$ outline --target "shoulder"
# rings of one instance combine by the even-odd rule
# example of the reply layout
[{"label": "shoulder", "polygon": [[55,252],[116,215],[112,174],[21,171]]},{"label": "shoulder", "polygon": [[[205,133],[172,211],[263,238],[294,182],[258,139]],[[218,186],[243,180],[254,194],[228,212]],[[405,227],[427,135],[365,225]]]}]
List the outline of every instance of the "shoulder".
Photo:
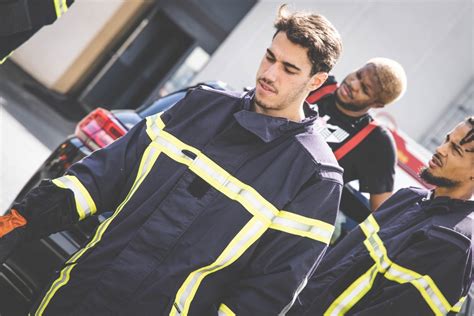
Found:
[{"label": "shoulder", "polygon": [[474,213],[470,210],[462,209],[464,210],[457,209],[455,204],[452,204],[448,212],[434,216],[431,223],[432,227],[432,230],[436,232],[436,236],[444,237],[456,241],[467,239],[469,242],[472,238],[472,229]]},{"label": "shoulder", "polygon": [[388,146],[393,147],[395,146],[395,142],[392,134],[389,129],[383,126],[378,123],[374,123],[374,121],[373,121],[369,124],[375,124],[376,126],[372,132],[369,136],[372,140],[380,144]]},{"label": "shoulder", "polygon": [[409,201],[415,202],[420,201],[428,197],[430,193],[430,191],[429,190],[417,187],[406,187],[408,188],[403,188],[394,193],[387,201],[388,202]]},{"label": "shoulder", "polygon": [[198,86],[190,90],[189,94],[195,96],[205,96],[217,98],[220,98],[236,100],[239,100],[246,94],[243,92],[227,90],[214,89],[214,88],[204,85],[198,85]]},{"label": "shoulder", "polygon": [[[461,232],[457,230],[452,227],[441,225],[438,223],[433,225],[427,230],[427,234],[430,238],[450,246],[464,253],[470,250],[471,246],[471,239],[470,235],[467,231]],[[470,222],[472,226],[472,219]]]},{"label": "shoulder", "polygon": [[342,175],[344,170],[339,165],[330,147],[319,134],[313,130],[308,132],[296,135],[295,138],[297,143],[311,160],[312,160],[317,170],[317,175],[322,178],[330,179],[338,182],[343,183]]},{"label": "shoulder", "polygon": [[421,201],[429,196],[430,191],[425,189],[414,187],[409,187],[400,189],[391,196],[380,206],[375,214],[376,217],[387,218],[391,218],[400,214],[404,213],[406,209],[412,206]]}]

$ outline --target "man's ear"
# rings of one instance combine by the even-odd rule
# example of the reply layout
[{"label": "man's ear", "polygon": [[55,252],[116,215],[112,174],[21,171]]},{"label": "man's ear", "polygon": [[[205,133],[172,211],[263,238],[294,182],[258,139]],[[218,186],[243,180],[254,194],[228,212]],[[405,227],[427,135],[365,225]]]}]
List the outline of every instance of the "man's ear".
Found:
[{"label": "man's ear", "polygon": [[309,82],[309,87],[310,91],[316,90],[318,88],[326,81],[328,77],[328,73],[326,72],[318,72],[312,76]]}]

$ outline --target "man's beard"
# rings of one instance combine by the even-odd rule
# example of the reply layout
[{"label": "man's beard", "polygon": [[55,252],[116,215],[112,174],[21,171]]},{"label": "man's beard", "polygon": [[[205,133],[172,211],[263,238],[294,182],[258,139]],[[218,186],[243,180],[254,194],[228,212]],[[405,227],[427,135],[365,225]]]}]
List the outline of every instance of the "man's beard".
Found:
[{"label": "man's beard", "polygon": [[419,174],[422,179],[428,183],[438,187],[447,188],[453,188],[459,185],[459,182],[454,180],[449,179],[444,177],[438,177],[433,175],[429,170],[429,168],[425,168],[421,170],[420,174]]},{"label": "man's beard", "polygon": [[337,104],[339,105],[346,110],[356,112],[358,112],[366,109],[370,106],[366,105],[355,105],[350,103],[346,103],[341,100],[336,90],[335,96]]},{"label": "man's beard", "polygon": [[[265,103],[260,99],[258,97],[256,93],[255,94],[253,99],[254,105],[266,110],[280,110],[285,108],[290,104],[296,100],[299,99],[305,88],[306,84],[307,83],[305,83],[300,86],[295,88],[292,93],[286,96],[285,100],[281,100],[277,103]],[[261,80],[267,84],[273,86],[271,82],[263,78],[258,78],[256,81]]]},{"label": "man's beard", "polygon": [[261,108],[267,110],[271,110],[276,108],[274,107],[273,107],[264,103],[261,100],[260,101],[256,95],[254,97],[254,101],[255,105]]}]

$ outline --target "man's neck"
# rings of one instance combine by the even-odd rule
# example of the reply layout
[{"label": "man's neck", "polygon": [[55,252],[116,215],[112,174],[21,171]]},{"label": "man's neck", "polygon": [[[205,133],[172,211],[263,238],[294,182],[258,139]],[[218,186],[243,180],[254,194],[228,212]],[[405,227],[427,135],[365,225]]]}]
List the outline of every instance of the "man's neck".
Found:
[{"label": "man's neck", "polygon": [[305,117],[303,106],[300,106],[298,109],[288,108],[282,110],[265,108],[258,106],[254,101],[253,103],[252,110],[256,112],[257,113],[269,116],[276,117],[285,118],[291,121],[297,122],[301,122]]},{"label": "man's neck", "polygon": [[362,110],[358,111],[354,111],[348,110],[343,107],[336,101],[336,103],[335,101],[336,107],[339,111],[348,116],[351,117],[357,118],[362,116],[368,113],[369,109],[370,108],[366,108]]},{"label": "man's neck", "polygon": [[447,188],[439,187],[435,188],[434,193],[434,197],[439,197],[443,196],[448,197],[452,199],[468,200],[472,199],[473,195],[473,190],[472,186],[470,187],[465,187]]}]

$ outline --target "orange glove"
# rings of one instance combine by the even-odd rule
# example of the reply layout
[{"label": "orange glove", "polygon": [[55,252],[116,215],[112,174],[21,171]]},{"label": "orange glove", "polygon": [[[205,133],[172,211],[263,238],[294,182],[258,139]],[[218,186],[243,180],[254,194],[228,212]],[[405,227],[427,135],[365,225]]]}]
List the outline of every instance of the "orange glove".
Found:
[{"label": "orange glove", "polygon": [[7,234],[16,228],[24,226],[27,222],[25,218],[18,213],[15,209],[12,209],[10,213],[6,215],[2,216],[0,216],[0,238]]}]

